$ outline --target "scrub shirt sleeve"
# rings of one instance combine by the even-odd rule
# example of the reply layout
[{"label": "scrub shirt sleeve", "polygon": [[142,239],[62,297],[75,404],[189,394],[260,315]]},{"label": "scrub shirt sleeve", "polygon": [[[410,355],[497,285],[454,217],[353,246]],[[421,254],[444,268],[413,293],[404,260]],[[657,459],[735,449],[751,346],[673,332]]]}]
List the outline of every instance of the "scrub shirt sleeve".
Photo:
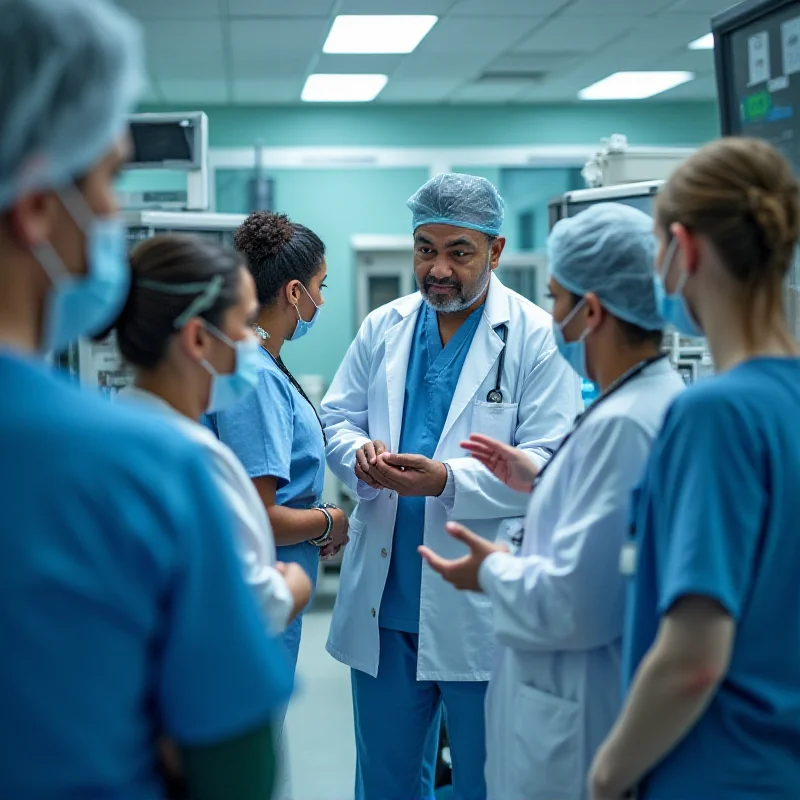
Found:
[{"label": "scrub shirt sleeve", "polygon": [[571,476],[565,486],[557,489],[565,499],[551,534],[552,554],[549,558],[537,555],[517,557],[507,553],[495,553],[485,560],[479,574],[480,585],[492,601],[496,634],[500,643],[518,650],[589,650],[607,645],[622,637],[624,618],[625,580],[620,571],[620,553],[625,539],[630,510],[630,493],[641,478],[652,444],[652,437],[636,422],[628,418],[616,418],[592,424],[578,434],[583,445],[567,465]]},{"label": "scrub shirt sleeve", "polygon": [[368,411],[368,399],[370,364],[369,351],[366,340],[369,318],[361,327],[355,339],[348,350],[321,405],[321,415],[328,442],[326,452],[328,465],[333,473],[364,502],[378,497],[379,491],[357,479],[355,473],[356,451],[370,441]]},{"label": "scrub shirt sleeve", "polygon": [[250,478],[269,476],[277,479],[279,490],[289,484],[291,473],[292,436],[294,411],[291,389],[283,375],[267,367],[260,372],[258,388],[230,409],[217,413],[215,417],[217,432],[221,441],[232,449],[244,466]]},{"label": "scrub shirt sleeve", "polygon": [[[548,339],[531,371],[525,380],[518,408],[516,429],[511,443],[527,454],[538,467],[543,466],[573,426],[575,418],[581,409],[580,384],[575,373],[558,353],[551,335],[548,331]],[[451,513],[452,518],[465,520],[494,519],[522,516],[527,511],[528,495],[511,490],[499,481],[474,458],[458,457],[447,461],[454,474],[455,490]]]},{"label": "scrub shirt sleeve", "polygon": [[658,566],[659,614],[665,615],[682,596],[697,595],[718,601],[734,619],[738,619],[750,585],[767,507],[767,496],[763,449],[747,415],[725,397],[692,392],[681,398],[669,414],[655,453],[655,482],[651,480],[653,522]]},{"label": "scrub shirt sleeve", "polygon": [[194,487],[181,501],[173,521],[179,551],[175,577],[166,599],[168,620],[164,631],[157,676],[157,699],[166,734],[183,746],[205,746],[236,737],[267,723],[292,693],[292,672],[277,641],[269,637],[250,588],[244,583],[231,535],[234,522],[203,462],[202,453],[193,453],[182,472],[183,485]]}]

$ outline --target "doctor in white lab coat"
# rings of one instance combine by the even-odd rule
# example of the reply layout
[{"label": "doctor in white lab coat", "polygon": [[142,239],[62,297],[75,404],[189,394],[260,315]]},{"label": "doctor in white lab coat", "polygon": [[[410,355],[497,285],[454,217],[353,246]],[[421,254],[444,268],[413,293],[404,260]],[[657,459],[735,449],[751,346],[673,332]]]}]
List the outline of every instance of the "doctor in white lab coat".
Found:
[{"label": "doctor in white lab coat", "polygon": [[489,800],[582,800],[593,755],[615,721],[621,704],[620,649],[624,618],[625,585],[621,567],[632,492],[639,480],[665,412],[684,384],[660,350],[662,319],[657,315],[653,287],[653,270],[656,248],[651,219],[643,212],[617,204],[602,204],[556,225],[549,242],[554,328],[560,351],[578,373],[594,381],[602,391],[543,470],[504,445],[478,436],[468,446],[475,457],[511,487],[532,490],[519,554],[514,555],[459,526],[449,525],[451,535],[470,547],[469,555],[450,561],[452,545],[442,556],[423,548],[423,555],[446,580],[492,602],[496,637],[500,646],[487,697],[487,783]]},{"label": "doctor in white lab coat", "polygon": [[347,354],[322,405],[330,469],[357,494],[360,502],[353,517],[328,644],[329,653],[352,668],[357,750],[356,800],[415,800],[432,796],[432,788],[423,777],[431,767],[425,742],[434,742],[440,707],[444,703],[454,769],[454,790],[457,800],[484,799],[484,698],[493,660],[492,611],[487,596],[458,594],[422,562],[416,549],[423,543],[452,557],[460,548],[443,530],[447,520],[460,520],[491,543],[525,510],[527,498],[507,488],[460,448],[463,440],[478,431],[518,449],[531,464],[542,467],[570,428],[580,405],[578,380],[557,352],[549,314],[505,287],[494,275],[505,242],[499,235],[504,205],[490,182],[467,175],[445,175],[428,182],[408,203],[414,215],[415,246],[414,267],[420,292],[383,306],[367,317]]}]

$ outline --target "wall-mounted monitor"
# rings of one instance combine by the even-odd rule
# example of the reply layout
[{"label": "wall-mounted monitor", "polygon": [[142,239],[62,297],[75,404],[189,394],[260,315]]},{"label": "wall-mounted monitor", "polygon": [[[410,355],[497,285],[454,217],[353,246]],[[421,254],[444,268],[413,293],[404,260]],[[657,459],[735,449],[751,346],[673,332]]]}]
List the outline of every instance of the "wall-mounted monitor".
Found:
[{"label": "wall-mounted monitor", "polygon": [[133,146],[133,156],[125,167],[129,169],[146,169],[199,170],[203,168],[207,159],[208,141],[208,119],[204,112],[191,112],[189,113],[166,113],[138,114],[130,116],[130,129]]},{"label": "wall-mounted monitor", "polygon": [[620,203],[634,207],[652,216],[654,199],[664,182],[659,180],[597,188],[571,191],[552,201],[549,205],[549,216],[550,230],[561,219],[567,217],[573,217],[592,206],[601,203]]}]

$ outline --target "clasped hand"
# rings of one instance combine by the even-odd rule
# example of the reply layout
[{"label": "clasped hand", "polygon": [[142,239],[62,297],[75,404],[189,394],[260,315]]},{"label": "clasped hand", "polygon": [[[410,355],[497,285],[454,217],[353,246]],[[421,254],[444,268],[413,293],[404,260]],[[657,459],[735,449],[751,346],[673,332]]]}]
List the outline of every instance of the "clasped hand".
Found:
[{"label": "clasped hand", "polygon": [[401,496],[440,496],[444,490],[447,482],[447,469],[443,463],[429,459],[421,455],[389,453],[384,443],[379,441],[367,443],[356,452],[355,474],[359,480],[376,489],[394,491]]}]

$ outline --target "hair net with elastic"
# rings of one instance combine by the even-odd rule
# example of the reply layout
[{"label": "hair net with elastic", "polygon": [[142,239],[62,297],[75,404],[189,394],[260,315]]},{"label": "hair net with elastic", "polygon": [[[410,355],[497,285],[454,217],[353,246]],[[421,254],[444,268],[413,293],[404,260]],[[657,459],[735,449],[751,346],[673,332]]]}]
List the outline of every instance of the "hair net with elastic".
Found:
[{"label": "hair net with elastic", "polygon": [[0,209],[9,207],[23,191],[56,188],[82,175],[99,161],[124,129],[128,115],[137,99],[143,76],[143,54],[140,30],[127,16],[102,0],[0,0]]},{"label": "hair net with elastic", "polygon": [[504,202],[495,187],[484,178],[463,174],[443,174],[429,181],[408,200],[407,204],[413,215],[413,230],[427,224],[445,224],[479,231],[491,236],[499,236],[502,227],[504,215]]},{"label": "hair net with elastic", "polygon": [[573,217],[561,220],[554,227],[547,242],[551,275],[565,288],[580,297],[592,291],[609,311],[617,317],[647,330],[662,330],[666,324],[657,312],[653,282],[653,273],[657,247],[652,218],[643,212],[624,204],[605,203],[595,205]]}]

